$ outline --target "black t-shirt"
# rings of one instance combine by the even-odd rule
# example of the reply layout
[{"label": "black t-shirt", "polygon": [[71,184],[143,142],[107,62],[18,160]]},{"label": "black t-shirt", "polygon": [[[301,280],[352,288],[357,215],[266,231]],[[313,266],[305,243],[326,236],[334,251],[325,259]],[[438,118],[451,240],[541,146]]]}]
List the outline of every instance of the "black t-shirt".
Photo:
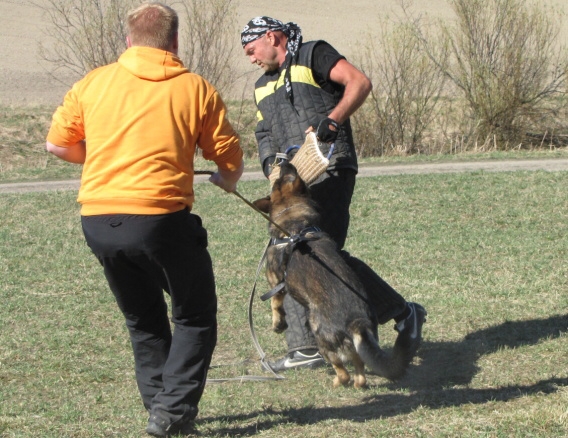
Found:
[{"label": "black t-shirt", "polygon": [[329,72],[338,61],[346,58],[337,52],[338,51],[325,41],[320,41],[314,46],[312,60],[312,69],[315,80],[321,88],[330,93],[338,93],[342,94],[344,89],[343,85],[333,82],[329,78]]}]

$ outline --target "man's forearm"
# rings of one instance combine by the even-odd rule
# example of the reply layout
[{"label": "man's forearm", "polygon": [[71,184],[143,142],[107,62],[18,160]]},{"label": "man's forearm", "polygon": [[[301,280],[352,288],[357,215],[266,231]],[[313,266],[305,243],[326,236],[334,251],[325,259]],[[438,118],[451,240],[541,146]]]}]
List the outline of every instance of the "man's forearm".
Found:
[{"label": "man's forearm", "polygon": [[67,147],[62,147],[46,141],[46,147],[47,151],[53,154],[59,158],[65,161],[77,164],[82,164],[85,162],[86,154],[86,142],[83,140]]},{"label": "man's forearm", "polygon": [[344,94],[341,100],[329,115],[330,119],[331,118],[340,124],[349,118],[365,101],[371,90],[370,82],[362,82],[360,83],[355,83],[350,85],[350,87],[346,87]]}]

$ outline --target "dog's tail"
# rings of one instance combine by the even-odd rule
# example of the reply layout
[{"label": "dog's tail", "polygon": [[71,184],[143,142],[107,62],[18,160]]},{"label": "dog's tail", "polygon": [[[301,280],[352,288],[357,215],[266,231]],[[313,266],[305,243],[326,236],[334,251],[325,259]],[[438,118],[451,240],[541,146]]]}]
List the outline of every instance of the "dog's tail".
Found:
[{"label": "dog's tail", "polygon": [[409,364],[408,358],[403,353],[400,349],[395,348],[392,355],[381,349],[372,331],[368,328],[362,328],[359,330],[355,330],[353,334],[353,340],[356,352],[367,366],[375,373],[390,380],[395,380],[400,378],[404,375]]}]

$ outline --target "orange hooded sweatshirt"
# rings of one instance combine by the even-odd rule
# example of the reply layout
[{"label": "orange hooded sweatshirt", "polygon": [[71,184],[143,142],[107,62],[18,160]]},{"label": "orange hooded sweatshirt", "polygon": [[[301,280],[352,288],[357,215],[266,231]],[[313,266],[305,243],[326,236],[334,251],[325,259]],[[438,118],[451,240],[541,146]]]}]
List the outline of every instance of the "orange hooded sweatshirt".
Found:
[{"label": "orange hooded sweatshirt", "polygon": [[235,170],[240,164],[243,156],[238,136],[226,118],[226,108],[216,89],[200,76],[189,72],[178,58],[169,52],[147,47],[131,47],[124,52],[117,62],[94,70],[74,85],[54,114],[47,141],[63,148],[86,139],[86,153],[78,199],[82,206],[81,212],[83,216],[106,214],[161,214],[173,212],[192,206],[194,197],[193,184],[193,160],[196,147],[202,149],[204,158],[215,162],[220,169]]}]

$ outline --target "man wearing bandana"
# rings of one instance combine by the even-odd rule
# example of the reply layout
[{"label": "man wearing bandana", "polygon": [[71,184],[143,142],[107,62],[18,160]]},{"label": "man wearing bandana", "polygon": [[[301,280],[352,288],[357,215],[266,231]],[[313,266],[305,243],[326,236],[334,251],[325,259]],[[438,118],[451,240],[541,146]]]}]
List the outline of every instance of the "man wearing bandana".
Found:
[{"label": "man wearing bandana", "polygon": [[[354,189],[358,165],[349,117],[362,105],[372,88],[371,81],[325,41],[303,42],[300,28],[294,23],[285,23],[269,17],[264,16],[251,19],[241,32],[241,40],[244,51],[249,60],[263,69],[264,73],[255,84],[255,100],[258,110],[258,123],[255,133],[258,144],[260,161],[266,177],[270,174],[277,153],[285,153],[291,146],[304,144],[306,133],[315,131],[319,140],[327,144],[329,149],[321,151],[326,156],[333,144],[328,170],[310,185],[311,196],[318,204],[322,218],[322,229],[334,239],[348,264],[358,273],[369,294],[380,325],[395,319],[395,329],[399,333],[396,343],[407,351],[409,363],[420,345],[422,325],[425,321],[426,310],[418,304],[408,302],[364,263],[343,250],[349,224],[349,207]],[[318,350],[308,323],[307,310],[287,294],[284,301],[288,328],[285,333],[288,350],[287,356],[268,364],[275,371],[306,367],[311,368],[323,365],[324,361]]]}]

